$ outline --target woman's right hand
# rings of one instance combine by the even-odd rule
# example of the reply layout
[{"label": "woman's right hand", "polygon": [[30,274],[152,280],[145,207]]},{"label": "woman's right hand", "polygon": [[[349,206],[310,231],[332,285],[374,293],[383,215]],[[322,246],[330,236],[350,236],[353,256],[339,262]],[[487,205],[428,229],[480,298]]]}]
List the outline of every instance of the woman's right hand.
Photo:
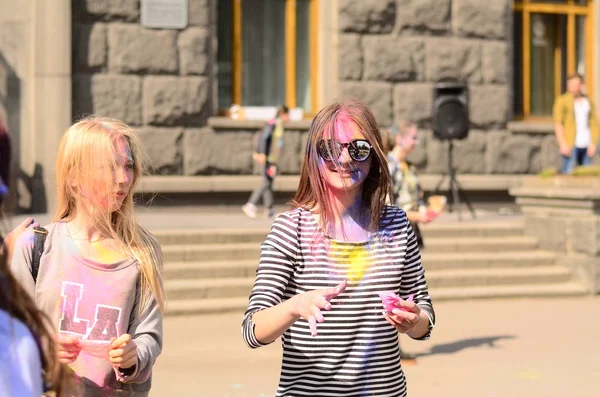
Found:
[{"label": "woman's right hand", "polygon": [[329,311],[331,308],[331,300],[343,292],[347,286],[347,280],[344,280],[335,287],[320,289],[306,292],[296,295],[289,300],[292,306],[292,311],[293,315],[299,318],[303,318],[308,321],[312,336],[317,336],[317,322],[320,323],[324,322],[324,318],[321,312],[321,309]]},{"label": "woman's right hand", "polygon": [[58,353],[59,361],[64,364],[68,364],[74,362],[77,358],[81,351],[82,347],[79,338],[69,335],[59,333],[56,336],[56,340],[58,348]]}]

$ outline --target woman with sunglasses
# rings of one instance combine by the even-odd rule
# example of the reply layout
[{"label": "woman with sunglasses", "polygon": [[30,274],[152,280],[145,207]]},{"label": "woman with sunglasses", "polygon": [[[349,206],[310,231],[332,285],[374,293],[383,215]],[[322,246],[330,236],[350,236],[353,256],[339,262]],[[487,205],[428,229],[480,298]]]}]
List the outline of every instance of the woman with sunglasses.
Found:
[{"label": "woman with sunglasses", "polygon": [[[436,317],[429,295],[415,235],[404,211],[385,204],[391,193],[391,183],[381,137],[375,118],[367,107],[357,102],[330,104],[317,114],[310,128],[298,190],[292,202],[293,209],[278,216],[261,247],[261,256],[255,282],[242,323],[242,333],[245,341],[252,349],[263,346],[282,336],[283,360],[277,396],[316,395],[343,395],[347,397],[371,395],[406,396],[406,384],[400,361],[398,332],[407,334],[414,339],[428,339]],[[384,310],[379,293],[394,292],[400,297],[391,310]]]}]

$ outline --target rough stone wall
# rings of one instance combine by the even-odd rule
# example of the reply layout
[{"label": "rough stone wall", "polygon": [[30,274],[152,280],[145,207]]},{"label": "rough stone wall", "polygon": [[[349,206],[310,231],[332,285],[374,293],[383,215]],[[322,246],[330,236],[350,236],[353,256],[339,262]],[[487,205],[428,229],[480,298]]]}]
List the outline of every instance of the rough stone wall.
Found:
[{"label": "rough stone wall", "polygon": [[420,148],[410,157],[423,173],[439,173],[448,169],[447,143],[436,140],[431,133],[432,93],[435,82],[447,79],[465,81],[469,84],[469,108],[471,127],[468,139],[455,142],[454,163],[459,173],[519,174],[536,173],[544,168],[558,165],[559,159],[554,137],[547,134],[513,134],[506,128],[510,118],[511,64],[510,53],[512,12],[510,0],[340,0],[339,19],[340,40],[339,59],[340,97],[358,97],[371,106],[380,124],[385,127],[404,119],[415,121],[422,128]]},{"label": "rough stone wall", "polygon": [[164,174],[196,173],[198,157],[207,145],[198,132],[206,125],[206,119],[214,114],[216,83],[216,0],[189,0],[188,26],[183,30],[150,29],[140,26],[140,0],[73,0],[73,57],[73,118],[77,119],[86,114],[95,114],[117,118],[139,129],[150,157],[152,172]]}]

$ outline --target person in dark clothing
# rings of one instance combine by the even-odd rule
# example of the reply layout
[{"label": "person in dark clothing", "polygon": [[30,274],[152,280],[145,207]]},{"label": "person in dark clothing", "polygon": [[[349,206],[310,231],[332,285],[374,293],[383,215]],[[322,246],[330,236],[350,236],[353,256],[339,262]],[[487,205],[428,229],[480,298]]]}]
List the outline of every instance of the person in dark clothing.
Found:
[{"label": "person in dark clothing", "polygon": [[283,147],[284,137],[284,130],[283,123],[289,119],[289,109],[285,106],[281,106],[278,111],[275,119],[269,120],[265,126],[256,151],[253,156],[254,160],[258,162],[263,167],[261,182],[253,191],[248,201],[242,208],[243,212],[251,218],[256,218],[257,204],[262,196],[265,209],[265,217],[270,218],[274,217],[273,202],[273,192],[272,187],[274,179],[277,173],[277,164]]}]

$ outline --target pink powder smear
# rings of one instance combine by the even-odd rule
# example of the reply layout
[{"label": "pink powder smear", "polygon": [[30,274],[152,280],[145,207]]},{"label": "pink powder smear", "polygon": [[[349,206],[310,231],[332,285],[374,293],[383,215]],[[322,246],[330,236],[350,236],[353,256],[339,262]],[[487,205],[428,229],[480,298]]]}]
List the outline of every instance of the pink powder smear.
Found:
[{"label": "pink powder smear", "polygon": [[[378,294],[382,301],[384,307],[387,312],[390,313],[395,309],[397,309],[408,312],[409,310],[405,308],[396,306],[395,303],[401,301],[401,298],[397,294],[392,291],[386,291],[380,292]],[[407,301],[413,301],[413,293],[408,297]]]}]

